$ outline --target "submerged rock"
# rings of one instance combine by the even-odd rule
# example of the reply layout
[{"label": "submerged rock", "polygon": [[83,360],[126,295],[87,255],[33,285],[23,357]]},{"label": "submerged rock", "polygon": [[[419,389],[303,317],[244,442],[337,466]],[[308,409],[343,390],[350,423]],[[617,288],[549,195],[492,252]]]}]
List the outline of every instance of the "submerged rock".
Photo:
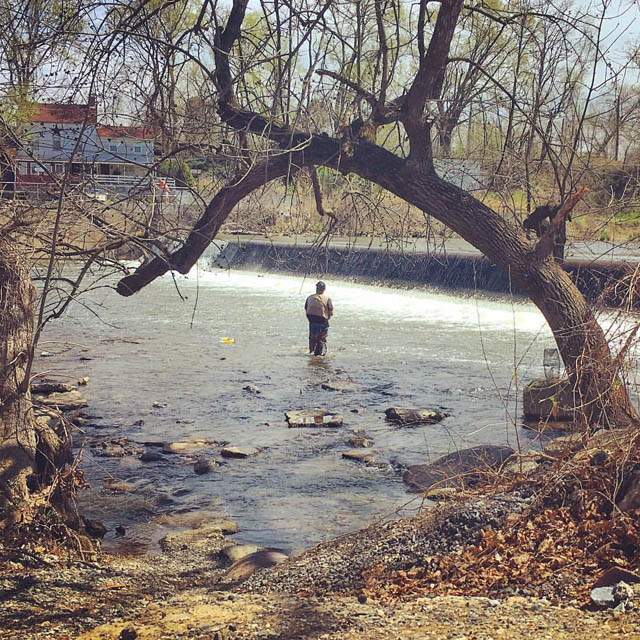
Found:
[{"label": "submerged rock", "polygon": [[110,490],[114,491],[127,492],[131,492],[135,490],[135,487],[132,485],[116,478],[107,478],[104,484],[104,488]]},{"label": "submerged rock", "polygon": [[333,427],[340,426],[344,423],[342,416],[322,409],[312,409],[308,410],[302,410],[285,412],[285,416],[290,428],[303,427],[312,427],[316,426],[325,427]]},{"label": "submerged rock", "polygon": [[436,485],[440,487],[452,487],[463,488],[469,485],[477,484],[482,477],[483,472],[500,468],[515,451],[509,446],[484,445],[463,450],[446,455],[430,463],[410,466],[403,475],[403,481],[416,491],[425,491]]},{"label": "submerged rock", "polygon": [[321,388],[325,390],[340,392],[351,392],[359,390],[362,388],[362,385],[349,381],[341,380],[330,380],[322,383]]},{"label": "submerged rock", "polygon": [[433,409],[405,409],[392,407],[385,410],[385,414],[387,419],[393,422],[404,425],[429,424],[435,424],[450,415]]},{"label": "submerged rock", "polygon": [[146,462],[154,462],[162,460],[164,456],[160,452],[156,450],[151,448],[147,448],[143,453],[140,458],[141,461]]}]

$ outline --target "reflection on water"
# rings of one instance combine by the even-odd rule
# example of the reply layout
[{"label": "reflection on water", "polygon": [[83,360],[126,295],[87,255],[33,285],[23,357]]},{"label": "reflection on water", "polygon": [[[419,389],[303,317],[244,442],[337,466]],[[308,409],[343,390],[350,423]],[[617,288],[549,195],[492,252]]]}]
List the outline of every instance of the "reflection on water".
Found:
[{"label": "reflection on water", "polygon": [[[307,355],[307,323],[302,306],[314,283],[301,277],[201,271],[197,277],[177,278],[181,300],[170,277],[159,280],[131,298],[122,298],[109,289],[92,293],[98,316],[80,305],[49,329],[43,340],[68,342],[76,345],[39,365],[60,375],[89,376],[90,412],[103,417],[87,428],[83,468],[94,487],[83,500],[111,529],[122,523],[130,540],[138,522],[140,541],[155,537],[153,518],[163,513],[211,508],[238,521],[242,531],[235,536],[239,541],[297,550],[392,515],[409,500],[397,469],[468,445],[516,442],[514,423],[520,414],[513,372],[518,362],[520,384],[542,375],[542,352],[554,344],[540,314],[532,305],[456,297],[422,291],[404,291],[328,281],[328,291],[336,310],[329,334],[329,356],[322,358]],[[218,446],[197,453],[223,462],[215,472],[199,476],[193,470],[194,456],[166,454],[160,462],[142,463],[138,458],[100,458],[91,444],[118,436],[145,443],[201,438],[261,449],[258,455],[242,460],[221,460]],[[392,405],[442,408],[452,416],[438,425],[409,429],[386,423],[383,410]],[[286,410],[318,407],[343,413],[345,425],[340,429],[288,429],[283,417]],[[365,468],[340,457],[354,428],[365,429],[384,468]],[[110,475],[128,481],[136,490],[115,502],[101,487]],[[339,393],[322,390],[321,383],[330,379],[352,380],[362,386],[357,392]],[[527,448],[535,434],[521,430],[520,437]],[[58,352],[60,344],[41,344],[43,350]],[[248,384],[257,387],[260,393],[246,391]]]}]

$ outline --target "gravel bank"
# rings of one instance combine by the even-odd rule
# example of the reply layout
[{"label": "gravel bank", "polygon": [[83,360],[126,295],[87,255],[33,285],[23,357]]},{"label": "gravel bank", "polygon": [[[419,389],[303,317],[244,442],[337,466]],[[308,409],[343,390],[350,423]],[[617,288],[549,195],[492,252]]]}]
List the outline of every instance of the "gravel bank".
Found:
[{"label": "gravel bank", "polygon": [[463,504],[449,504],[428,509],[413,518],[393,521],[373,526],[350,535],[320,544],[270,571],[257,573],[238,588],[243,591],[265,593],[302,591],[309,594],[346,593],[356,591],[363,586],[362,572],[381,564],[392,570],[411,566],[425,557],[452,552],[465,545],[477,542],[481,529],[487,526],[499,527],[509,514],[526,508],[530,499],[516,493],[477,499]]}]

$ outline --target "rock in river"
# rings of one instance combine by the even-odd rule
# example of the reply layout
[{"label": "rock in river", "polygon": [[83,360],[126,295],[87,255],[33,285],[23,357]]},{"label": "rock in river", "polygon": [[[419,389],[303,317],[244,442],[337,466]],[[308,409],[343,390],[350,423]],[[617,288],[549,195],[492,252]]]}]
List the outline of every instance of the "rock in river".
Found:
[{"label": "rock in river", "polygon": [[393,422],[404,425],[431,424],[439,422],[450,415],[433,409],[406,409],[390,407],[385,412],[386,418]]},{"label": "rock in river", "polygon": [[463,450],[446,455],[430,463],[410,466],[404,474],[402,480],[417,492],[424,491],[435,485],[439,487],[461,487],[476,484],[487,470],[494,470],[500,467],[514,452],[513,448],[505,446],[485,445]]},{"label": "rock in river", "polygon": [[31,392],[34,394],[42,394],[47,395],[53,393],[64,393],[76,390],[74,386],[68,383],[52,381],[45,381],[38,383],[32,383],[31,388]]},{"label": "rock in river", "polygon": [[329,427],[342,426],[343,420],[341,415],[332,413],[323,409],[311,409],[309,410],[302,410],[285,412],[285,417],[290,427],[311,427],[316,426]]},{"label": "rock in river", "polygon": [[321,388],[325,390],[341,392],[348,392],[360,390],[362,386],[356,383],[350,381],[342,380],[330,380],[322,383]]},{"label": "rock in river", "polygon": [[154,462],[159,461],[163,459],[163,455],[158,451],[152,448],[147,448],[140,457],[141,461],[146,462]]},{"label": "rock in river", "polygon": [[355,436],[347,440],[347,442],[351,447],[356,448],[367,448],[372,447],[374,443],[373,440],[367,437],[363,436],[353,435]]},{"label": "rock in river", "polygon": [[259,449],[250,447],[226,447],[221,450],[221,456],[228,458],[246,458],[250,456],[256,455],[259,453]]},{"label": "rock in river", "polygon": [[68,411],[86,407],[88,403],[86,398],[77,390],[73,390],[65,392],[55,392],[40,398],[40,402],[49,407],[55,407],[62,411]]},{"label": "rock in river", "polygon": [[202,475],[214,471],[218,465],[213,459],[209,459],[204,457],[199,457],[194,465],[194,472],[199,475]]},{"label": "rock in river", "polygon": [[362,450],[363,449],[352,449],[354,450],[349,450],[342,453],[342,457],[346,459],[355,461],[361,463],[367,464],[375,461],[375,456],[374,452]]},{"label": "rock in river", "polygon": [[188,453],[208,447],[211,443],[208,441],[200,439],[199,440],[168,442],[163,444],[163,452],[168,453],[177,454]]}]

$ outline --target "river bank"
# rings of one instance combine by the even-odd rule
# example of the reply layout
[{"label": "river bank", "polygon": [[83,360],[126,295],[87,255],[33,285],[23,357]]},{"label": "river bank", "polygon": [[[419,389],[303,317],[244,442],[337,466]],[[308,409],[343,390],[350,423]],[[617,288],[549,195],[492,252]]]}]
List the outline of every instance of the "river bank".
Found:
[{"label": "river bank", "polygon": [[92,562],[66,561],[56,555],[15,551],[0,575],[4,604],[0,614],[0,637],[16,639],[145,640],[177,639],[238,640],[328,640],[409,638],[471,638],[486,640],[490,638],[576,640],[595,633],[598,638],[637,638],[640,631],[640,612],[636,609],[623,611],[595,610],[584,598],[561,587],[571,582],[565,570],[543,590],[533,585],[526,594],[519,589],[487,590],[486,595],[460,593],[446,584],[426,584],[421,594],[374,590],[372,576],[397,571],[411,574],[428,559],[463,554],[483,537],[483,530],[503,527],[505,522],[532,507],[532,496],[497,494],[425,510],[413,518],[382,523],[353,534],[327,542],[273,568],[259,571],[243,583],[229,578],[229,562],[221,551],[232,542],[220,532],[204,526],[173,537],[164,552],[151,558],[97,557]]},{"label": "river bank", "polygon": [[[411,497],[391,462],[418,463],[469,445],[519,440],[523,450],[543,447],[538,436],[519,425],[519,388],[505,362],[516,357],[529,376],[541,374],[541,320],[535,310],[508,302],[466,300],[424,292],[402,292],[331,282],[338,315],[332,327],[329,358],[313,360],[305,353],[302,279],[243,273],[199,273],[186,278],[160,280],[133,300],[110,306],[107,292],[100,292],[95,305],[71,311],[39,354],[38,370],[73,378],[88,378],[89,415],[81,428],[87,475],[94,486],[90,503],[97,513],[118,502],[107,519],[106,546],[114,553],[78,560],[34,547],[4,550],[1,579],[4,604],[0,628],[6,638],[168,638],[248,639],[436,637],[582,637],[593,625],[614,637],[638,632],[637,611],[589,611],[588,590],[602,570],[618,562],[637,569],[634,557],[611,556],[610,549],[621,549],[618,537],[602,552],[602,527],[568,539],[560,523],[592,522],[579,489],[610,471],[586,463],[587,475],[570,466],[565,494],[575,497],[575,515],[546,500],[548,476],[564,483],[565,443],[535,478],[529,476],[491,486],[436,509],[420,497]],[[240,543],[285,547],[291,559],[236,584],[223,548]],[[197,474],[192,454],[164,453],[164,442],[199,441],[202,455],[217,461],[223,445],[252,446],[260,452],[245,459],[230,459],[211,473]],[[282,415],[287,409],[325,405],[345,415],[345,426],[337,429],[288,429]],[[383,410],[390,405],[442,407],[450,416],[435,424],[413,429],[388,423]],[[384,468],[361,466],[342,457],[350,439],[362,427],[372,437]],[[140,518],[168,528],[156,547],[134,548]],[[322,387],[326,381],[352,382],[354,391],[338,393]],[[146,462],[137,447],[150,448],[160,457]],[[213,524],[229,517],[237,523],[222,530]],[[531,541],[535,549],[523,549],[518,540]],[[509,542],[492,547],[499,535]],[[398,517],[422,508],[414,518]],[[486,584],[477,577],[501,577]],[[554,545],[544,541],[553,530]]]}]

